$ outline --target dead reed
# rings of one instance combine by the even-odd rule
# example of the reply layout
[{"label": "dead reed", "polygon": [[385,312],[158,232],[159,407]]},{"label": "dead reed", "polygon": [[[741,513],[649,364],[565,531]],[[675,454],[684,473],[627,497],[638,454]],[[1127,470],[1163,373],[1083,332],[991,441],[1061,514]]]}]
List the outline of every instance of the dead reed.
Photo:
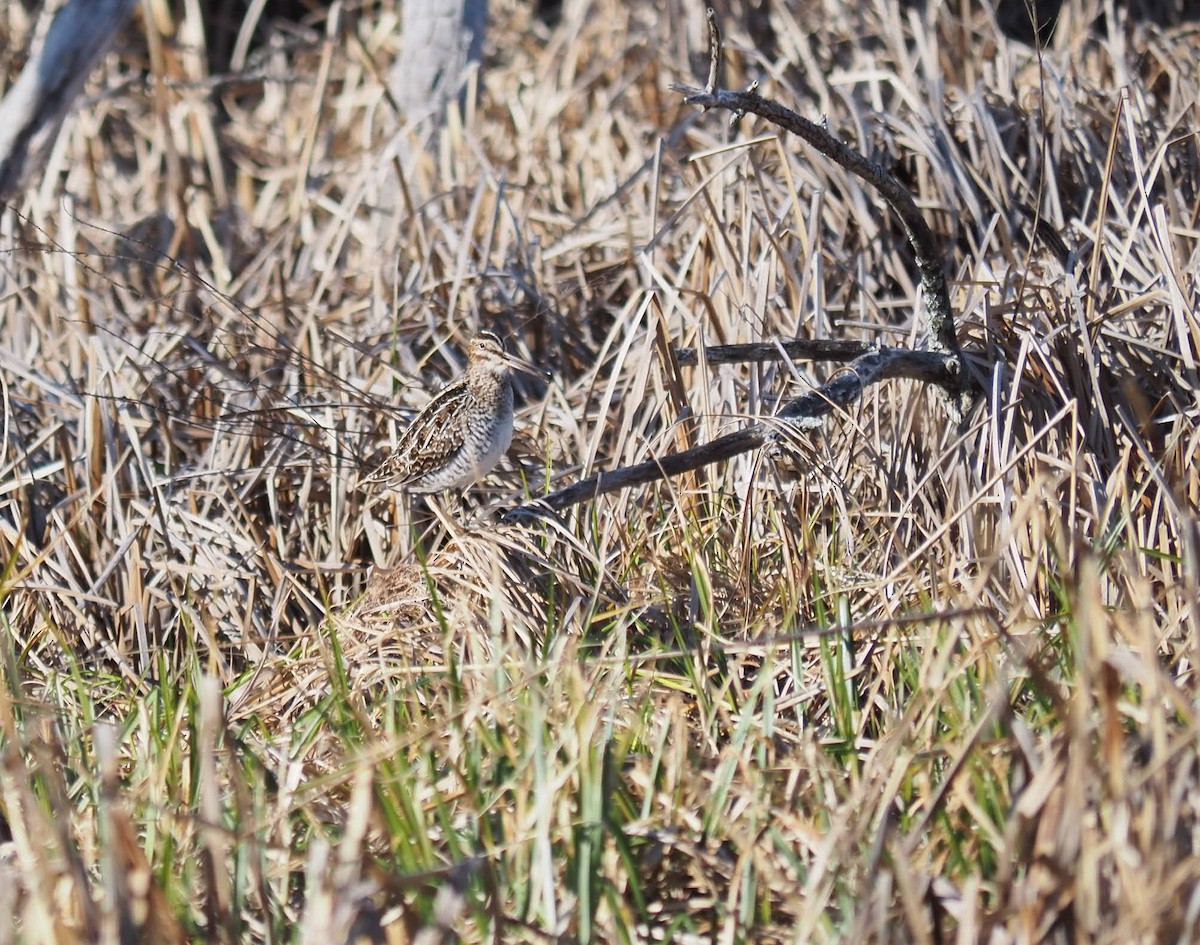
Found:
[{"label": "dead reed", "polygon": [[[698,114],[667,86],[700,81],[708,53],[701,10],[684,4],[568,3],[558,24],[537,22],[529,3],[496,2],[479,102],[433,137],[386,153],[398,125],[380,80],[397,45],[395,3],[340,8],[339,19],[268,24],[244,61],[209,62],[199,4],[153,4],[155,30],[135,29],[107,60],[38,184],[0,217],[0,547],[4,551],[0,801],[0,941],[602,941],[1114,942],[1182,940],[1198,932],[1200,789],[1197,738],[1200,271],[1200,32],[1098,15],[1110,5],[1073,0],[1046,50],[1008,39],[976,4],[818,3],[725,21],[730,86],[761,78],[761,92],[816,120],[903,179],[947,249],[958,330],[984,401],[958,426],[931,391],[908,380],[879,384],[817,432],[664,482],[603,497],[534,526],[489,523],[486,508],[713,439],[836,373],[838,364],[679,365],[669,350],[799,338],[915,345],[917,282],[905,233],[870,188],[768,125]],[[465,340],[489,326],[556,375],[551,386],[521,379],[515,456],[430,534],[426,560],[400,559],[393,504],[365,505],[360,470],[460,364]],[[0,82],[10,81],[33,25],[20,3],[0,11]]]}]

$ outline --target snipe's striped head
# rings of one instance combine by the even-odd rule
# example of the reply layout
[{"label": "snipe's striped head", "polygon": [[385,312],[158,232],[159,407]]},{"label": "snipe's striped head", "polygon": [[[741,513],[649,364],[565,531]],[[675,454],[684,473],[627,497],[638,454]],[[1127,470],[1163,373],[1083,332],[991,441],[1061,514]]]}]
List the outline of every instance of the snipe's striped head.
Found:
[{"label": "snipe's striped head", "polygon": [[484,330],[475,335],[468,346],[468,370],[477,367],[498,373],[507,373],[513,369],[536,376],[544,376],[545,372],[540,371],[527,361],[507,352],[501,340],[494,332]]}]

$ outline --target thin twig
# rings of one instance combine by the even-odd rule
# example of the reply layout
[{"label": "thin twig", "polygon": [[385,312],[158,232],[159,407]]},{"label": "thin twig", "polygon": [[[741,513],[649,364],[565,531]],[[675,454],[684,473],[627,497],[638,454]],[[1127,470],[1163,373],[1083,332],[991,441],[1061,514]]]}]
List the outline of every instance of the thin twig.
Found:
[{"label": "thin twig", "polygon": [[722,41],[715,8],[707,7],[706,15],[710,44],[710,65],[707,83],[704,90],[706,94],[711,94],[717,90],[720,80],[720,70],[722,62]]}]

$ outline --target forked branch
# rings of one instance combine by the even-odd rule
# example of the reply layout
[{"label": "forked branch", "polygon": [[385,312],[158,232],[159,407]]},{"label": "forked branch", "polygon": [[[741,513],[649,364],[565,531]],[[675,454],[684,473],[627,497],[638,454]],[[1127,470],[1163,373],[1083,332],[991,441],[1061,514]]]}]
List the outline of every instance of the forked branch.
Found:
[{"label": "forked branch", "polygon": [[[909,378],[936,385],[947,393],[952,410],[960,413],[971,400],[971,384],[958,343],[939,243],[907,189],[891,174],[814,123],[751,90],[736,92],[717,88],[722,58],[720,34],[714,10],[707,10],[710,44],[710,66],[707,87],[671,86],[685,95],[685,102],[705,108],[724,108],[738,117],[750,112],[797,136],[877,190],[896,213],[914,250],[925,306],[927,326],[918,350],[875,347],[852,341],[817,340],[705,348],[704,359],[709,363],[777,359],[781,356],[848,363],[845,370],[820,387],[787,403],[770,421],[760,421],[693,449],[596,475],[508,511],[503,518],[516,522],[542,513],[555,512],[602,495],[678,475],[748,452],[800,431],[818,427],[827,415],[858,400],[869,385],[891,378]],[[679,364],[697,364],[701,360],[699,351],[681,350],[676,355]]]}]

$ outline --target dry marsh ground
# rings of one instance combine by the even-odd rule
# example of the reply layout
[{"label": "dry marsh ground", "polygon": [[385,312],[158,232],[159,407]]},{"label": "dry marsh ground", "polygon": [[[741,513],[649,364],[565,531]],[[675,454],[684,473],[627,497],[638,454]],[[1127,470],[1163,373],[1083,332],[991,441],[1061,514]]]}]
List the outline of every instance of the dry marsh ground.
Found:
[{"label": "dry marsh ground", "polygon": [[[156,28],[134,24],[98,71],[41,176],[0,219],[0,600],[0,941],[501,942],[1190,942],[1200,930],[1200,610],[1198,361],[1200,357],[1200,32],[1073,0],[1045,50],[1006,37],[977,3],[812,2],[752,19],[740,2],[724,20],[730,87],[759,76],[763,93],[817,120],[901,177],[944,242],[960,334],[983,394],[961,425],[922,384],[891,380],[785,448],[585,503],[537,526],[496,525],[488,508],[727,433],[841,369],[835,364],[676,366],[666,347],[833,337],[917,345],[919,288],[903,231],[872,190],[767,123],[686,108],[669,83],[702,81],[708,55],[702,10],[689,4],[568,3],[559,22],[541,23],[527,3],[495,2],[478,100],[428,142],[402,134],[380,81],[397,47],[398,8],[385,1],[264,25],[245,57],[206,57],[199,5],[148,3]],[[518,434],[510,460],[428,526],[421,558],[408,554],[403,507],[356,488],[366,466],[460,364],[465,341],[486,325],[554,376],[518,382]],[[0,82],[11,83],[34,25],[21,3],[0,11]]]}]

